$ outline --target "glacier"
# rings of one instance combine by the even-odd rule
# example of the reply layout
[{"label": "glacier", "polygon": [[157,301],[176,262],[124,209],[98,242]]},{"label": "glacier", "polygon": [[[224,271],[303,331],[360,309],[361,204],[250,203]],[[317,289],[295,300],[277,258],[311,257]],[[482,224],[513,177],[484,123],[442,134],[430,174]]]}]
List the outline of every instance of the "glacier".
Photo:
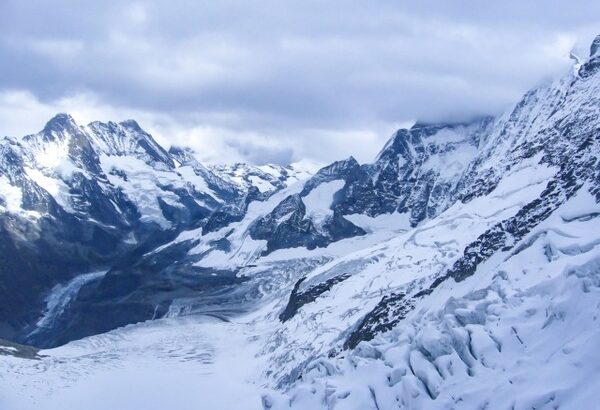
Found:
[{"label": "glacier", "polygon": [[[202,165],[186,148],[163,149],[134,122],[76,125],[69,116],[59,115],[40,134],[0,142],[0,226],[8,239],[0,248],[19,253],[18,245],[51,232],[60,237],[73,229],[102,229],[118,247],[98,248],[86,243],[84,261],[67,252],[57,254],[69,269],[60,276],[43,277],[43,289],[18,295],[29,308],[10,311],[19,321],[0,318],[0,407],[14,409],[116,408],[307,409],[592,409],[599,386],[600,240],[600,35],[592,46],[590,56],[563,77],[528,92],[505,114],[458,123],[421,124],[395,132],[372,163],[361,164],[351,157],[312,171],[309,166]],[[12,264],[3,271],[4,277],[18,270]]]}]

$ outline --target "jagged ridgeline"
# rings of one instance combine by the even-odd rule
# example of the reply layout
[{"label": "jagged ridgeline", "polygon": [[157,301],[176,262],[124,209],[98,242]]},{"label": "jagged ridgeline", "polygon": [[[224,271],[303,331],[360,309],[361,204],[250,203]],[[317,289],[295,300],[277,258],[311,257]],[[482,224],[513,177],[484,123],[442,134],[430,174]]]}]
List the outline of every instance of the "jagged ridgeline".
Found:
[{"label": "jagged ridgeline", "polygon": [[[116,123],[95,122],[80,127],[68,114],[59,114],[48,122],[41,132],[21,138],[5,138],[0,141],[0,309],[0,333],[3,337],[45,345],[58,343],[36,325],[46,309],[54,286],[64,286],[79,275],[113,268],[130,272],[143,255],[175,237],[182,230],[203,227],[208,231],[240,218],[251,200],[261,201],[307,174],[305,170],[273,165],[259,167],[242,164],[210,168],[201,164],[190,149],[174,147],[167,151],[133,120]],[[89,324],[84,331],[70,337],[76,337],[108,330],[114,327],[164,314],[163,304],[134,303],[114,307],[116,321],[101,325],[110,308],[103,308],[96,317],[90,312],[85,316]],[[126,294],[141,285],[139,278],[129,275],[103,287],[101,301]],[[171,266],[174,261],[167,259],[151,270],[163,276],[177,276],[177,267]],[[193,267],[181,284],[172,287],[188,286],[195,271]],[[93,282],[97,284],[105,277],[97,277]],[[28,339],[32,331],[36,339]]]}]

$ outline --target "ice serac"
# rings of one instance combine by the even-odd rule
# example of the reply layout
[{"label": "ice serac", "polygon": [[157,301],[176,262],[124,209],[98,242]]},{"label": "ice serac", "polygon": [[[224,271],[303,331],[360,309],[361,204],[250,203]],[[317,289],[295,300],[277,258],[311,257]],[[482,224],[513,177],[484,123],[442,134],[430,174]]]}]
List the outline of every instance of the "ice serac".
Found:
[{"label": "ice serac", "polygon": [[[482,128],[463,140],[472,149],[455,176],[446,179],[448,189],[438,202],[433,195],[412,203],[428,204],[431,213],[407,206],[411,223],[421,222],[392,239],[332,261],[310,273],[292,289],[286,304],[279,304],[283,321],[268,347],[271,364],[285,369],[270,375],[286,393],[275,393],[264,400],[270,409],[291,408],[451,408],[460,403],[460,407],[516,408],[551,407],[574,408],[591,404],[597,384],[588,376],[597,372],[595,345],[600,339],[600,331],[583,329],[597,318],[598,286],[599,237],[596,229],[600,207],[600,77],[595,40],[590,58],[577,70],[559,80],[526,93],[513,109],[498,118],[482,120]],[[449,125],[419,125],[396,134],[375,162],[398,157],[413,172],[426,140]],[[415,185],[408,183],[411,195],[396,194],[391,198],[412,198],[426,182],[432,166],[420,164]],[[312,282],[303,288],[327,288],[318,298],[302,298],[302,283]],[[341,272],[352,273],[342,281],[328,285]],[[535,377],[541,365],[544,369],[543,384]],[[577,375],[565,383],[564,374]],[[438,168],[440,178],[448,166]]]}]

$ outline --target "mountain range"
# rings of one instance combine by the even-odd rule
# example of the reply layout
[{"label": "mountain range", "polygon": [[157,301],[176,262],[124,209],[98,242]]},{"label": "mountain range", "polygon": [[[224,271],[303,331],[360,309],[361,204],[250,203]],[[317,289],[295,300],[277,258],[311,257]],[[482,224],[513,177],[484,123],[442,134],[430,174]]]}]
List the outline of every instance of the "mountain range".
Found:
[{"label": "mountain range", "polygon": [[[15,386],[55,373],[81,375],[83,358],[127,364],[135,349],[122,347],[122,339],[144,343],[156,334],[169,335],[147,348],[160,360],[187,357],[186,348],[251,352],[235,365],[254,371],[240,374],[262,387],[255,401],[239,408],[290,409],[489,408],[590,408],[599,381],[600,240],[600,35],[592,44],[589,57],[575,65],[564,77],[532,90],[502,115],[452,123],[422,123],[396,131],[372,162],[361,164],[351,157],[317,169],[302,163],[289,165],[204,165],[192,150],[181,147],[163,148],[133,120],[79,126],[68,114],[57,114],[38,134],[0,140],[0,334],[9,358]],[[216,341],[206,349],[190,340],[208,330]],[[46,373],[33,371],[32,361],[44,363]],[[199,318],[212,318],[210,324],[189,324]],[[165,354],[166,344],[172,344],[173,354]]]}]

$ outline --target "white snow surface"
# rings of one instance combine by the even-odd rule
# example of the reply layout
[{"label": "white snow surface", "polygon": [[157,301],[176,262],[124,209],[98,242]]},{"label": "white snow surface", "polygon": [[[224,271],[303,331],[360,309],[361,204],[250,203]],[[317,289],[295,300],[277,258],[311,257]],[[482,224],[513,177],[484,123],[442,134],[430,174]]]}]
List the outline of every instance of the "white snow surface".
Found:
[{"label": "white snow surface", "polygon": [[16,213],[21,211],[22,207],[22,193],[21,189],[17,186],[12,185],[6,176],[0,174],[0,198],[4,204],[0,203],[0,210],[5,209],[6,211]]},{"label": "white snow surface", "polygon": [[63,209],[69,212],[74,212],[70,202],[69,188],[63,180],[57,177],[48,176],[38,169],[26,167],[25,170],[28,176],[38,185],[49,193]]},{"label": "white snow surface", "polygon": [[209,409],[216,410],[243,409],[260,409],[262,387],[252,380],[262,361],[254,359],[256,345],[247,342],[254,336],[251,328],[243,322],[228,323],[205,317],[189,318],[159,320],[125,327],[106,334],[91,337],[57,348],[40,352],[43,357],[39,360],[26,360],[0,355],[0,408],[14,410],[56,410],[75,409],[98,410],[120,409],[129,410],[162,410],[168,408],[183,410]]},{"label": "white snow surface", "polygon": [[[578,196],[564,206],[522,241],[523,250],[499,254],[481,266],[476,275],[458,284],[452,281],[440,287],[392,331],[382,335],[370,342],[363,342],[353,351],[334,359],[323,359],[314,363],[309,371],[304,373],[301,382],[285,395],[277,392],[268,398],[272,409],[307,409],[314,408],[359,409],[425,408],[438,409],[459,408],[520,409],[547,408],[576,409],[593,407],[595,393],[600,386],[600,355],[596,347],[600,341],[600,328],[597,323],[600,310],[600,219],[596,218],[585,221],[564,222],[564,214],[586,215],[588,206],[598,213],[600,205],[583,189]],[[329,311],[314,324],[310,312],[299,321],[294,335],[301,334],[307,327],[330,328]],[[329,297],[345,300],[339,291]]]},{"label": "white snow surface", "polygon": [[306,216],[312,219],[316,226],[319,227],[323,225],[327,220],[333,216],[333,211],[331,208],[335,193],[342,189],[345,183],[343,180],[333,180],[319,185],[308,193],[302,200],[306,208]]},{"label": "white snow surface", "polygon": [[[100,158],[101,164],[111,184],[122,189],[125,194],[136,206],[141,215],[140,221],[155,222],[166,229],[171,226],[164,216],[158,200],[159,198],[171,203],[177,203],[178,197],[174,194],[160,188],[170,184],[182,186],[186,183],[173,172],[157,170],[142,160],[135,158],[123,156],[110,156],[103,154]],[[126,175],[125,179],[114,171],[120,171]]]}]

